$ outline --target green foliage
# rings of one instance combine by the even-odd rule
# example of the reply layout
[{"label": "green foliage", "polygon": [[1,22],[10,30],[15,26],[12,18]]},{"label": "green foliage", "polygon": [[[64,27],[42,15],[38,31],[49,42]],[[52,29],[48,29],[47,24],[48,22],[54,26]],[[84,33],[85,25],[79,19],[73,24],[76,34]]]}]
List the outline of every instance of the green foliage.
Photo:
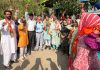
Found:
[{"label": "green foliage", "polygon": [[54,9],[66,10],[67,14],[71,15],[72,14],[76,14],[80,12],[80,8],[78,7],[80,7],[78,2],[75,0],[59,0],[57,1],[56,1],[54,5]]},{"label": "green foliage", "polygon": [[23,15],[24,15],[25,9],[25,5],[28,4],[29,4],[29,9],[28,10],[29,12],[33,12],[37,15],[41,15],[42,13],[45,9],[44,5],[40,5],[43,3],[47,1],[48,0],[2,0],[0,3],[0,17],[3,18],[3,13],[5,9],[7,9],[12,8],[14,13],[17,6],[19,9],[19,17]]},{"label": "green foliage", "polygon": [[28,10],[29,12],[33,12],[37,15],[41,15],[44,11],[47,12],[48,12],[48,8],[46,7],[44,7],[46,6],[42,4],[46,2],[46,1],[50,1],[46,3],[48,3],[53,5],[53,9],[57,9],[61,10],[61,12],[66,10],[67,14],[71,15],[72,14],[76,14],[80,12],[79,3],[75,0],[2,0],[0,3],[0,17],[3,17],[3,12],[4,10],[9,8],[10,6],[13,10],[14,8],[13,12],[15,12],[15,9],[17,6],[19,9],[19,17],[23,15],[25,11],[25,5],[28,4],[29,4],[29,9]]}]

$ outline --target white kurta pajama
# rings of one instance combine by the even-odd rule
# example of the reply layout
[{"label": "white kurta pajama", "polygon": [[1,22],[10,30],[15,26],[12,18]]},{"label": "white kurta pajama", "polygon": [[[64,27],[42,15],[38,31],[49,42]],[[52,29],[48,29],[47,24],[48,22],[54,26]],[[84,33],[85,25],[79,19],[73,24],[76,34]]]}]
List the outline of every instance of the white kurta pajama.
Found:
[{"label": "white kurta pajama", "polygon": [[[10,59],[11,60],[13,60],[13,62],[16,58],[17,42],[16,40],[16,36],[15,34],[12,38],[8,29],[8,25],[7,23],[4,27],[3,24],[4,21],[5,23],[5,19],[3,20],[0,21],[1,37],[1,45],[3,53],[3,62],[5,66],[9,66]],[[12,29],[15,29],[15,24],[13,20],[11,25]]]}]

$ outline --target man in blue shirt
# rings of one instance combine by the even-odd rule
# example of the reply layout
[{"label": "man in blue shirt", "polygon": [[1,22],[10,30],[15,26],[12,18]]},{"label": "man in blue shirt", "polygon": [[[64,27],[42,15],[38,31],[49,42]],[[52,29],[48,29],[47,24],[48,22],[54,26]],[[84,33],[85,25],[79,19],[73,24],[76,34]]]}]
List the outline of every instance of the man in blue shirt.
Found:
[{"label": "man in blue shirt", "polygon": [[[42,20],[41,22],[41,17],[39,16],[37,20],[36,27],[36,49],[43,49],[42,45],[43,47],[43,34],[44,26]],[[39,44],[40,44],[40,45],[39,46]]]}]

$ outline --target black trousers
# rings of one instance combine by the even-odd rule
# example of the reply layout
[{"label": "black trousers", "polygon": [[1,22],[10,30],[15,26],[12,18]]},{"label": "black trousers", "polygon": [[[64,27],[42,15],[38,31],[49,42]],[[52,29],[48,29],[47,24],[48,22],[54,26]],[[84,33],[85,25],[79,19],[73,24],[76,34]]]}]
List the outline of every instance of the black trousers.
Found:
[{"label": "black trousers", "polygon": [[28,31],[28,35],[29,43],[27,47],[28,54],[29,53],[31,53],[31,50],[34,50],[36,43],[36,32],[34,31]]}]

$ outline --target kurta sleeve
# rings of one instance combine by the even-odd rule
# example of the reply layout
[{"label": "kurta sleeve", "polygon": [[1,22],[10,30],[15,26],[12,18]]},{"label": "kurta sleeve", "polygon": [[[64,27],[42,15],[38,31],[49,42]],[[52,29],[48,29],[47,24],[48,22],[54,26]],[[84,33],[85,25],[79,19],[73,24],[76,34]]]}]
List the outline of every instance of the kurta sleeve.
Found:
[{"label": "kurta sleeve", "polygon": [[7,24],[3,26],[3,24],[4,20],[1,20],[0,23],[0,30],[8,31],[8,24]]},{"label": "kurta sleeve", "polygon": [[25,20],[27,21],[29,19],[28,12],[25,12]]},{"label": "kurta sleeve", "polygon": [[8,25],[6,25],[2,28],[6,31],[8,31]]},{"label": "kurta sleeve", "polygon": [[2,23],[2,21],[0,21],[0,30],[3,28]]}]

